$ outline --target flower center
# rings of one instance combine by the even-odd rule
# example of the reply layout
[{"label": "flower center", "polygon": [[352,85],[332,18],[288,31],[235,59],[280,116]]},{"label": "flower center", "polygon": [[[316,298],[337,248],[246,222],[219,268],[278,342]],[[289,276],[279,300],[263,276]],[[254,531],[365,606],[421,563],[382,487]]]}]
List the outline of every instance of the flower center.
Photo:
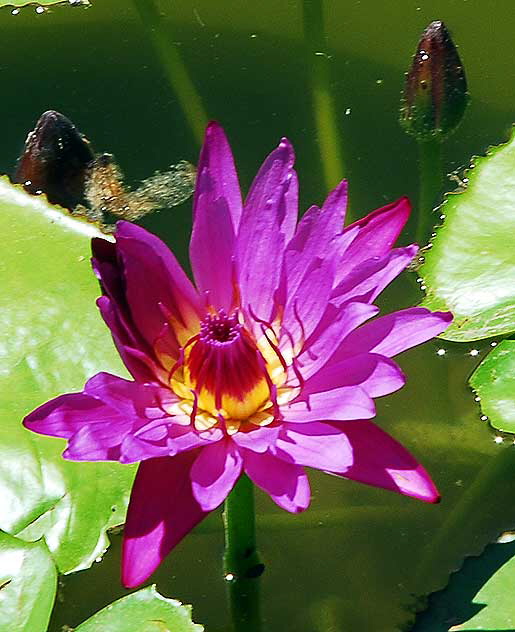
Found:
[{"label": "flower center", "polygon": [[184,385],[195,393],[198,408],[216,416],[221,413],[226,419],[244,420],[251,416],[270,400],[270,381],[266,363],[254,339],[239,320],[236,313],[228,315],[221,309],[216,315],[208,315],[203,319],[198,337],[186,353],[184,364]]}]

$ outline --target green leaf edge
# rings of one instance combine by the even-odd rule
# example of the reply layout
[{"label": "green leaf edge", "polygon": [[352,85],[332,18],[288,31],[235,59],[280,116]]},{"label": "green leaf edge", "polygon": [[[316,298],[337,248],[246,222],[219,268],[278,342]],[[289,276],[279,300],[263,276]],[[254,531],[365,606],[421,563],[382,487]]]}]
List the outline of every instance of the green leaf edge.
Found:
[{"label": "green leaf edge", "polygon": [[[508,354],[515,362],[515,341],[511,340],[504,340],[491,351],[476,368],[469,379],[469,384],[473,391],[479,399],[480,408],[482,413],[488,418],[483,421],[488,421],[492,427],[501,432],[511,435],[515,434],[515,422],[505,422],[498,412],[496,407],[490,403],[494,399],[488,391],[488,386],[492,384],[495,379],[503,379],[494,374],[503,357]],[[515,392],[514,390],[513,399],[515,406]],[[515,377],[512,377],[512,381],[515,381]],[[485,383],[487,391],[485,394]]]},{"label": "green leaf edge", "polygon": [[[189,619],[188,627],[191,632],[204,632],[204,625],[197,624],[192,621],[192,606],[188,604],[184,604],[175,599],[165,597],[156,590],[156,584],[148,586],[114,601],[99,611],[75,628],[75,632],[92,632],[95,628],[90,628],[91,625],[97,625],[95,618],[101,619],[105,613],[114,607],[118,608],[128,602],[134,601],[135,597],[138,598],[144,597],[143,601],[155,601],[164,602],[174,609],[181,609]],[[146,623],[135,621],[138,625]],[[191,621],[191,628],[189,624]]]},{"label": "green leaf edge", "polygon": [[[438,213],[446,215],[445,210],[447,205],[456,195],[460,196],[467,195],[470,184],[474,182],[481,170],[482,163],[502,150],[511,143],[515,141],[515,123],[510,128],[508,140],[497,145],[490,145],[483,155],[473,155],[470,160],[469,167],[463,171],[467,184],[465,188],[458,188],[444,194],[444,200],[438,208]],[[469,342],[506,334],[515,331],[515,326],[505,326],[501,325],[496,328],[492,328],[487,335],[476,335],[475,330],[461,329],[463,323],[456,318],[451,324],[438,338],[455,342]],[[430,286],[426,282],[423,270],[427,262],[423,261],[417,268],[418,275],[422,280],[422,285],[426,286],[426,295],[420,305],[432,310],[443,311],[453,311],[443,299],[435,296]],[[424,257],[424,250],[431,246],[438,237],[440,231],[445,230],[445,220],[440,224],[435,224],[433,231],[435,235],[429,240],[429,245],[420,252]]]}]

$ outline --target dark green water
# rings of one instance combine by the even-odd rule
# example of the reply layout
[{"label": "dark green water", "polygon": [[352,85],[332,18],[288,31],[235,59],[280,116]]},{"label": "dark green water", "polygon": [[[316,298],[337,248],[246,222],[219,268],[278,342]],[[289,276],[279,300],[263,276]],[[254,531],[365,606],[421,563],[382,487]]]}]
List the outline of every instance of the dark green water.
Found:
[{"label": "dark green water", "polygon": [[[410,379],[402,391],[378,402],[378,423],[408,447],[432,474],[444,498],[439,506],[428,506],[414,500],[320,474],[312,474],[313,500],[309,511],[298,517],[279,512],[265,496],[258,495],[260,549],[267,566],[262,583],[265,630],[295,632],[392,631],[408,627],[419,597],[442,587],[467,554],[477,554],[503,530],[515,527],[515,452],[495,444],[465,383],[488,345],[454,345],[434,342],[403,355],[399,362]],[[397,124],[397,107],[405,70],[422,29],[433,19],[443,19],[451,30],[466,68],[472,100],[463,124],[446,145],[445,165],[448,172],[467,164],[469,156],[505,139],[514,116],[513,45],[515,14],[511,0],[492,3],[476,0],[445,0],[429,2],[325,2],[328,63],[354,217],[406,193],[416,203],[418,187],[415,145]],[[13,17],[7,9],[0,12],[1,145],[0,172],[11,172],[26,134],[42,111],[51,108],[67,114],[100,151],[113,152],[132,183],[183,158],[196,162],[198,147],[131,1],[94,0],[88,11],[63,7],[39,16],[30,8]],[[301,209],[324,199],[326,191],[312,110],[300,1],[258,2],[198,0],[193,2],[162,2],[170,30],[209,116],[223,123],[232,142],[244,190],[262,159],[285,134],[295,144],[301,188]],[[162,593],[193,604],[194,619],[211,632],[227,631],[229,625],[221,567],[223,540],[220,516],[214,513],[174,551],[152,579]],[[123,593],[118,576],[120,540],[116,537],[103,562],[88,571],[65,577],[49,631],[59,632],[64,624],[74,626]],[[188,203],[144,220],[145,225],[167,239],[185,263],[191,208]],[[416,303],[421,297],[409,278],[401,279],[387,292],[383,304],[388,311]],[[409,244],[414,229],[413,221],[401,241]],[[468,355],[472,347],[481,350],[478,358]],[[448,351],[443,357],[436,354],[440,346]]]}]

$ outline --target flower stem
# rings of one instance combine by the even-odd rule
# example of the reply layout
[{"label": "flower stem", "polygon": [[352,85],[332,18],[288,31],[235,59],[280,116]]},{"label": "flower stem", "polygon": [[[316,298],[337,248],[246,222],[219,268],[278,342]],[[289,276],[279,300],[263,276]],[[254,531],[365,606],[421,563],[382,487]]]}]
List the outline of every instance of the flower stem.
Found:
[{"label": "flower stem", "polygon": [[338,128],[333,95],[330,86],[330,58],[326,51],[327,45],[324,28],[322,0],[303,0],[303,13],[304,33],[307,45],[308,63],[311,84],[315,123],[324,172],[325,186],[329,191],[343,179],[344,167],[339,140],[340,135]]},{"label": "flower stem", "polygon": [[261,626],[259,595],[259,578],[264,568],[260,561],[256,548],[254,497],[253,485],[246,475],[242,475],[226,500],[223,515],[225,534],[224,572],[228,587],[228,595],[233,623],[235,632],[260,632]]},{"label": "flower stem", "polygon": [[154,0],[134,0],[135,7],[160,59],[166,76],[179,102],[185,118],[196,141],[201,144],[208,119],[201,98],[192,81],[176,45],[173,41],[172,33],[169,24],[165,23],[164,17],[155,4]]},{"label": "flower stem", "polygon": [[419,163],[420,183],[418,224],[416,235],[416,241],[422,247],[428,243],[431,231],[436,222],[433,213],[434,206],[436,205],[442,186],[442,143],[440,139],[436,138],[424,141],[418,141],[419,151]]}]

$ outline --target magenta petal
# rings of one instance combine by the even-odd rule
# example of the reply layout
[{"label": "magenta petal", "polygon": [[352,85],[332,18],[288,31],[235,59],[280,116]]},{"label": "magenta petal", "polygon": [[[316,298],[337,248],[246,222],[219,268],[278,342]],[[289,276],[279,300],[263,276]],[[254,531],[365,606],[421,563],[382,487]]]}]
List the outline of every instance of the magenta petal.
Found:
[{"label": "magenta petal", "polygon": [[290,512],[297,513],[306,509],[310,502],[310,490],[308,478],[302,467],[279,459],[269,453],[259,454],[244,450],[244,470],[255,484],[266,492],[278,506]]},{"label": "magenta petal", "polygon": [[242,464],[242,459],[235,445],[228,439],[203,448],[195,461],[191,470],[191,476],[193,493],[203,511],[211,511],[220,505],[226,498],[241,474]]},{"label": "magenta petal", "polygon": [[45,403],[27,415],[23,421],[25,427],[40,434],[68,439],[75,433],[88,424],[99,423],[111,428],[120,425],[125,425],[125,420],[117,411],[100,401],[82,393],[73,393],[60,396]]},{"label": "magenta petal", "polygon": [[112,419],[108,422],[105,421],[84,425],[75,433],[70,437],[67,448],[63,451],[63,457],[71,460],[80,461],[96,461],[119,460],[119,446],[123,439],[127,431],[129,424],[124,424],[119,420]]},{"label": "magenta petal", "polygon": [[443,332],[448,326],[452,320],[452,314],[448,312],[431,312],[427,308],[411,308],[392,313],[365,324],[348,336],[338,350],[337,357],[342,359],[348,356],[368,351],[390,357],[394,356],[403,351],[425,342]]},{"label": "magenta petal", "polygon": [[144,229],[128,222],[122,221],[117,223],[116,238],[117,249],[123,262],[127,301],[136,326],[151,346],[160,335],[167,320],[165,312],[170,314],[179,326],[194,330],[198,325],[201,306],[199,298],[193,286],[168,247],[159,239]]},{"label": "magenta petal", "polygon": [[156,377],[158,370],[149,353],[142,350],[140,346],[147,346],[146,343],[141,343],[134,338],[128,331],[122,319],[119,309],[112,299],[102,295],[97,301],[97,305],[104,321],[110,330],[115,345],[127,369],[136,380],[145,381],[153,381]]},{"label": "magenta petal", "polygon": [[148,384],[127,380],[108,373],[102,372],[89,379],[84,388],[84,393],[102,401],[127,417],[134,417],[151,418],[155,416],[163,417],[164,413],[160,407],[163,402],[171,403],[178,400],[170,390],[154,384]]},{"label": "magenta petal", "polygon": [[279,286],[285,244],[291,239],[297,215],[296,176],[293,169],[294,156],[292,147],[287,140],[283,139],[276,150],[269,155],[256,176],[245,203],[237,239],[237,261],[242,304],[245,309],[250,305],[256,315],[268,321],[273,311],[273,296]]},{"label": "magenta petal", "polygon": [[344,477],[374,486],[383,488],[420,499],[427,502],[434,503],[439,501],[440,496],[433,482],[425,470],[403,446],[373,423],[368,421],[345,422],[341,427],[346,433],[352,447],[354,456],[354,463],[350,468],[340,474]]},{"label": "magenta petal", "polygon": [[333,285],[334,273],[334,261],[317,259],[304,277],[301,284],[294,294],[289,293],[288,301],[284,310],[282,325],[292,336],[294,340],[298,340],[302,337],[307,338],[315,330],[327,308]]},{"label": "magenta petal", "polygon": [[[375,408],[374,403],[365,390],[356,385],[352,387],[343,387],[320,393],[308,394],[305,399],[298,399],[287,405],[283,406],[281,410],[284,420],[295,423],[304,423],[316,421],[369,419],[375,417]],[[304,392],[300,397],[304,398]]]},{"label": "magenta petal", "polygon": [[210,122],[206,129],[203,146],[200,154],[198,166],[198,174],[193,205],[194,217],[200,205],[199,197],[205,193],[204,188],[201,183],[204,174],[208,174],[213,191],[212,198],[216,199],[221,198],[225,199],[231,217],[235,232],[238,228],[242,211],[242,199],[237,174],[231,149],[223,129],[217,122]]},{"label": "magenta petal", "polygon": [[334,254],[342,252],[343,244],[339,243],[336,249],[334,242],[336,237],[342,232],[344,215],[347,202],[347,184],[344,180],[328,197],[322,209],[315,206],[311,207],[300,220],[295,235],[288,245],[285,254],[285,266],[288,283],[288,295],[293,295],[301,284],[304,277],[316,259],[327,258]]},{"label": "magenta petal", "polygon": [[299,358],[300,369],[304,379],[308,379],[323,367],[331,358],[342,342],[354,329],[373,316],[377,314],[379,310],[376,306],[365,303],[356,302],[347,304],[340,310],[330,303],[316,329],[307,341]]},{"label": "magenta petal", "polygon": [[306,424],[284,424],[280,435],[275,445],[274,453],[283,460],[303,466],[308,466],[322,470],[343,471],[353,464],[353,454],[352,447],[345,433],[345,425],[337,426],[314,422]]},{"label": "magenta petal", "polygon": [[196,452],[185,452],[172,457],[165,457],[143,461],[140,465],[133,485],[124,532],[122,555],[122,582],[128,588],[133,588],[146,580],[168,554],[193,527],[209,513],[202,510],[192,493],[190,471],[193,462],[196,456]]},{"label": "magenta petal", "polygon": [[266,426],[254,426],[249,429],[244,429],[249,426],[244,424],[240,430],[232,436],[232,440],[239,446],[260,453],[266,452],[270,447],[275,442],[280,431],[280,425]]},{"label": "magenta petal", "polygon": [[362,300],[370,303],[381,293],[383,289],[405,269],[415,257],[418,251],[418,246],[413,245],[406,248],[395,249],[383,257],[375,257],[363,262],[352,270],[346,270],[343,279],[333,291],[331,301],[338,305],[351,300]]},{"label": "magenta petal", "polygon": [[405,377],[401,370],[393,360],[377,354],[364,353],[350,356],[339,362],[329,362],[306,382],[303,389],[303,395],[331,390],[343,386],[359,386],[365,390],[370,397],[378,397],[389,394],[401,388],[405,383]]},{"label": "magenta petal", "polygon": [[[214,197],[215,191],[210,183],[203,183],[202,188],[206,191],[197,196],[195,216],[190,245],[190,258],[196,284],[200,293],[207,294],[207,301],[216,308],[229,311],[233,303],[233,282],[235,275],[233,257],[235,238],[232,222],[226,200]],[[204,175],[203,180],[209,179],[209,175]]]},{"label": "magenta petal", "polygon": [[404,197],[397,201],[375,210],[363,218],[345,228],[346,232],[359,226],[359,233],[347,250],[341,263],[342,269],[356,266],[363,261],[372,257],[385,255],[392,247],[404,226],[410,214],[411,208],[408,198]]}]

